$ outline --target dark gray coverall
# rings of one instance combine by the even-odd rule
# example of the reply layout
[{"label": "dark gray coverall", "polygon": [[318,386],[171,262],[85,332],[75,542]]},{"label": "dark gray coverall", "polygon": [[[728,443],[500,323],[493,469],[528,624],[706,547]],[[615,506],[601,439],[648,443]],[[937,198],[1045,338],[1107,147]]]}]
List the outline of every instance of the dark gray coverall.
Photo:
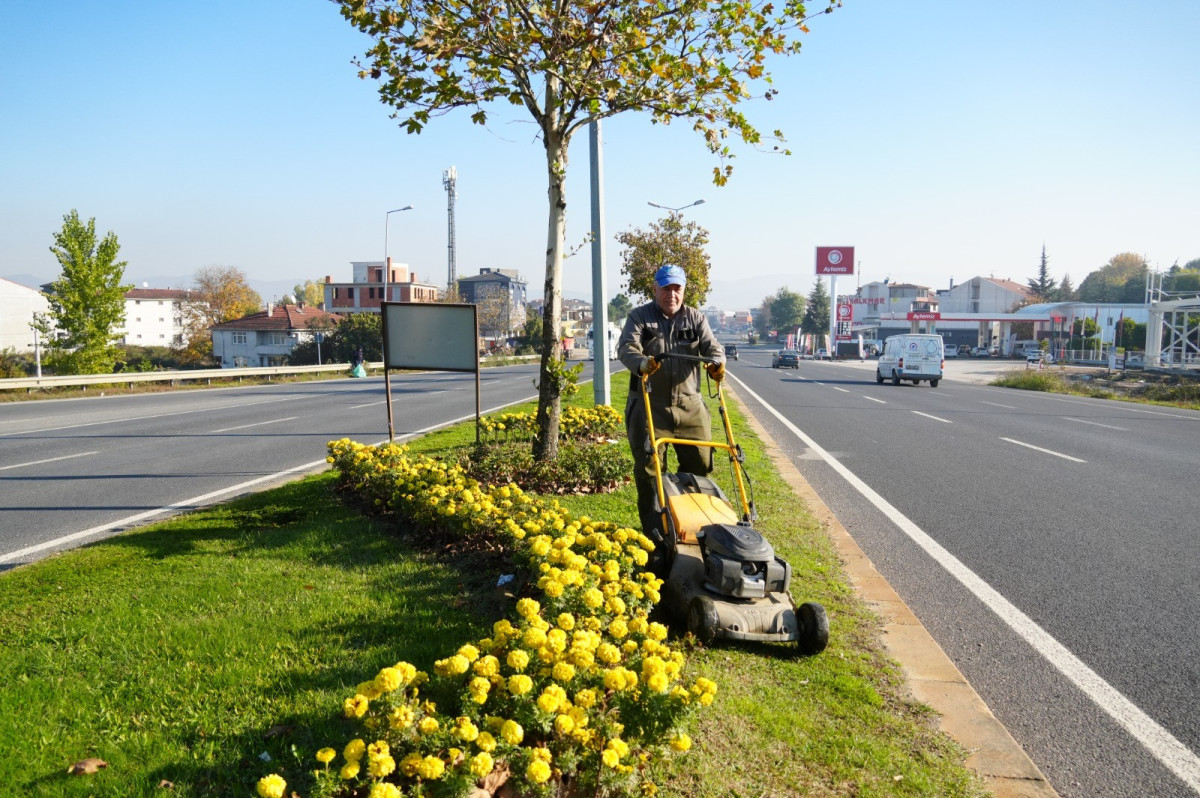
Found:
[{"label": "dark gray coverall", "polygon": [[[634,478],[638,493],[638,506],[644,532],[653,539],[661,522],[654,508],[657,492],[652,459],[649,451],[645,407],[640,387],[640,375],[649,356],[660,354],[683,354],[709,357],[725,362],[724,350],[713,334],[703,313],[685,305],[671,319],[665,316],[654,301],[633,310],[627,319],[618,342],[618,357],[631,373],[629,396],[625,410],[627,437],[635,463]],[[709,441],[711,437],[711,418],[701,394],[701,363],[667,358],[649,380],[650,398],[656,436]],[[712,448],[675,445],[679,472],[706,475],[712,470]],[[666,466],[664,446],[659,450]]]}]

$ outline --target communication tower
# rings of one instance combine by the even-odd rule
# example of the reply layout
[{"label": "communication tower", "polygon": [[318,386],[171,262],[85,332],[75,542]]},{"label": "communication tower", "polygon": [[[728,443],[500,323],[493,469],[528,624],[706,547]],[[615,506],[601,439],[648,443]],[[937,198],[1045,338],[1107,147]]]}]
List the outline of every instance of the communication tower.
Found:
[{"label": "communication tower", "polygon": [[455,222],[456,177],[456,167],[452,166],[443,172],[443,184],[448,196],[448,273],[447,290],[451,291],[456,289],[456,245]]}]

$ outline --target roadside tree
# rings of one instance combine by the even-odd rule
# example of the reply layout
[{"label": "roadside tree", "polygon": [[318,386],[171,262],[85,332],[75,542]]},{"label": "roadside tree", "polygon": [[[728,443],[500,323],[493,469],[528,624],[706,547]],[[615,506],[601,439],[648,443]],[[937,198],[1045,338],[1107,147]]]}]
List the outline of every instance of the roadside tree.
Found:
[{"label": "roadside tree", "polygon": [[1115,256],[1103,267],[1089,274],[1081,283],[1078,290],[1078,300],[1084,302],[1142,302],[1144,298],[1146,275],[1149,269],[1148,265],[1143,257],[1134,253],[1126,252]]},{"label": "roadside tree", "polygon": [[1056,281],[1049,275],[1048,259],[1045,246],[1043,245],[1040,264],[1037,277],[1028,280],[1028,287],[1039,301],[1048,301],[1056,297]]},{"label": "roadside tree", "polygon": [[628,296],[623,293],[618,293],[608,304],[608,313],[609,319],[613,324],[621,325],[628,316],[632,309],[632,304]]},{"label": "roadside tree", "polygon": [[779,289],[770,300],[770,316],[773,327],[782,335],[796,331],[803,321],[805,310],[805,300],[803,296],[791,291],[786,286]]},{"label": "roadside tree", "polygon": [[245,274],[239,268],[213,265],[200,268],[196,273],[194,287],[188,299],[182,303],[183,326],[185,330],[184,341],[180,354],[181,360],[191,365],[207,364],[212,360],[212,346],[211,329],[213,325],[244,317],[263,308],[262,298],[248,285]]},{"label": "roadside tree", "polygon": [[706,250],[709,239],[708,231],[694,222],[685,222],[680,214],[671,211],[668,216],[654,222],[645,230],[633,228],[615,235],[616,240],[623,245],[621,270],[626,277],[626,290],[630,295],[644,297],[646,302],[654,298],[654,274],[662,265],[671,264],[680,266],[687,276],[683,303],[701,308],[706,302],[710,286],[709,278],[710,260]]},{"label": "roadside tree", "polygon": [[[562,391],[567,386],[559,356],[562,275],[566,224],[566,185],[569,145],[574,134],[591,123],[627,111],[649,112],[653,122],[665,124],[677,118],[688,119],[718,159],[713,181],[723,185],[732,170],[727,137],[732,133],[750,145],[760,145],[763,137],[738,108],[757,79],[765,82],[767,99],[777,94],[763,65],[768,53],[789,55],[800,51],[799,32],[807,32],[804,6],[791,0],[776,5],[768,0],[733,0],[724,3],[669,0],[640,3],[598,3],[569,0],[553,5],[520,1],[505,5],[483,0],[464,0],[451,6],[402,0],[338,0],[344,18],[376,42],[367,52],[359,77],[378,79],[381,101],[394,108],[402,126],[410,133],[420,133],[433,117],[457,108],[472,108],[471,121],[485,126],[492,111],[510,104],[524,108],[536,123],[545,152],[548,208],[541,365],[534,458],[547,461],[557,457]],[[841,0],[823,0],[829,13]]]},{"label": "roadside tree", "polygon": [[773,320],[771,314],[771,303],[774,295],[763,298],[760,306],[752,317],[752,325],[759,336],[765,341],[768,337],[769,333],[773,328]]},{"label": "roadside tree", "polygon": [[324,283],[312,280],[308,280],[303,283],[297,284],[293,289],[293,295],[297,302],[301,302],[313,307],[320,307],[324,302],[325,295],[324,290]]},{"label": "roadside tree", "polygon": [[47,297],[49,305],[48,313],[34,322],[46,343],[48,365],[59,374],[111,373],[122,352],[116,345],[120,337],[116,332],[125,322],[125,293],[134,286],[121,283],[127,262],[117,260],[120,246],[116,235],[110,230],[98,241],[94,217],[83,223],[75,209],[65,215],[62,229],[54,235],[55,244],[49,248],[61,265],[62,271],[58,279],[53,282]]},{"label": "roadside tree", "polygon": [[801,324],[801,331],[806,334],[816,335],[820,336],[828,333],[830,327],[831,309],[830,297],[821,279],[819,277],[815,282],[814,286],[808,297],[808,301]]}]

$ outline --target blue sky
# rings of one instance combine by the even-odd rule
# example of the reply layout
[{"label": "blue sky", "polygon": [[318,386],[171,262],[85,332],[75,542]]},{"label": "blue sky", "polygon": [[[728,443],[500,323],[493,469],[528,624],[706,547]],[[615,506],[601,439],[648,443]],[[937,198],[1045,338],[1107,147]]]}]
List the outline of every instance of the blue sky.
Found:
[{"label": "blue sky", "polygon": [[[801,56],[769,62],[779,97],[745,107],[761,131],[782,128],[794,153],[788,157],[739,149],[729,186],[712,186],[713,159],[686,123],[654,127],[645,116],[627,115],[604,122],[607,248],[610,294],[621,289],[619,230],[649,225],[660,214],[646,202],[677,206],[705,198],[685,214],[711,231],[713,304],[745,308],[784,283],[804,294],[812,288],[816,245],[855,245],[861,282],[890,278],[940,287],[981,274],[1024,281],[1035,275],[1044,243],[1054,278],[1068,272],[1075,283],[1122,251],[1138,252],[1160,269],[1200,257],[1200,47],[1200,2],[1177,0],[1138,5],[1078,0],[983,2],[845,0],[845,7],[812,23]],[[447,267],[446,167],[458,168],[457,257],[459,276],[487,267],[519,269],[537,297],[544,281],[546,211],[543,151],[531,123],[518,109],[480,129],[461,111],[437,119],[418,137],[403,132],[350,62],[369,44],[324,0],[215,0],[193,4],[62,1],[6,4],[0,31],[0,275],[56,276],[59,267],[47,248],[71,208],[119,236],[129,279],[187,281],[203,265],[237,266],[256,282],[350,277],[349,261],[383,258],[385,211],[411,203],[415,210],[391,216],[388,253],[432,282],[445,282]],[[568,245],[578,245],[589,227],[587,136],[578,135],[572,147],[568,186]],[[566,263],[567,295],[590,296],[590,257],[585,249]]]}]

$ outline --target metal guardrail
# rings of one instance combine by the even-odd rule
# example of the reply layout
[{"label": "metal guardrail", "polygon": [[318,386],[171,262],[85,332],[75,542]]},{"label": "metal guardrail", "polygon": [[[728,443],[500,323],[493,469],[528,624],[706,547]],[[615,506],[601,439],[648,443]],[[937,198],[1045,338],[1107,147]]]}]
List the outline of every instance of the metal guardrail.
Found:
[{"label": "metal guardrail", "polygon": [[[32,377],[0,379],[0,391],[60,387],[99,385],[132,385],[136,383],[161,382],[181,383],[194,381],[235,380],[250,377],[270,377],[294,374],[348,371],[353,367],[344,363],[322,365],[182,370],[139,372],[134,371],[105,374]],[[363,364],[366,369],[382,369],[382,362]]]},{"label": "metal guardrail", "polygon": [[[0,390],[31,390],[43,388],[101,385],[132,385],[136,383],[159,382],[179,383],[197,381],[225,381],[253,377],[270,377],[294,374],[337,372],[349,372],[352,366],[345,363],[319,365],[264,367],[247,367],[191,370],[176,370],[141,372],[132,371],[107,374],[31,377],[0,379]],[[536,360],[539,356],[502,356],[494,359],[505,361],[525,361]],[[364,367],[369,370],[381,370],[384,362],[364,362]],[[488,365],[489,357],[482,357],[481,365]]]}]

